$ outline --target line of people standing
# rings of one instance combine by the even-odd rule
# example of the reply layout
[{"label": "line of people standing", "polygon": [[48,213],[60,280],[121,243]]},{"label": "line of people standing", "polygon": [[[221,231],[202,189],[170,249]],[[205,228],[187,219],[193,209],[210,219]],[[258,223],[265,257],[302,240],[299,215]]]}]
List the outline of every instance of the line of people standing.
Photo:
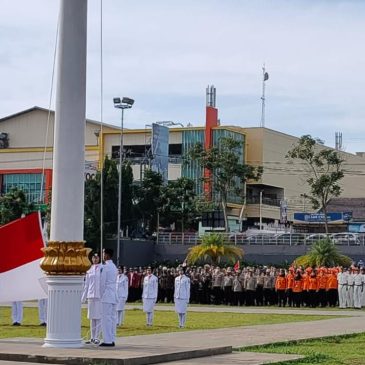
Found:
[{"label": "line of people standing", "polygon": [[[86,274],[82,298],[82,302],[88,302],[88,318],[90,321],[90,339],[86,343],[95,344],[100,346],[111,347],[115,347],[116,327],[124,324],[124,316],[125,306],[127,299],[136,300],[139,296],[139,289],[141,289],[141,295],[143,306],[143,310],[146,314],[146,326],[153,326],[154,308],[158,298],[158,279],[152,272],[151,267],[148,267],[142,278],[137,272],[135,276],[133,272],[129,274],[121,266],[117,269],[112,260],[113,253],[113,249],[104,249],[103,256],[104,265],[100,264],[100,258],[96,253],[92,257],[92,265]],[[175,289],[174,293],[175,309],[178,315],[180,329],[185,326],[187,306],[190,298],[190,280],[184,273],[184,268],[182,267],[178,270],[178,274],[174,280],[174,285]],[[100,343],[100,337],[101,333],[104,341]],[[138,282],[138,287],[134,287],[135,282]]]},{"label": "line of people standing", "polygon": [[[206,265],[201,267],[187,267],[186,274],[191,280],[191,303],[204,304],[226,305],[267,306],[273,305],[303,307],[334,307],[338,305],[342,308],[358,308],[364,306],[365,270],[355,267],[345,269],[337,267],[299,268],[290,267],[286,270],[273,267],[245,267],[235,270],[231,267],[223,268]],[[154,272],[158,279],[158,302],[173,302],[174,281],[178,273],[174,267],[158,267]],[[129,269],[128,273],[130,289],[133,284],[138,294],[138,287],[142,288],[143,280],[145,273],[143,269]],[[135,295],[127,299],[132,302],[140,300],[141,296]]]}]

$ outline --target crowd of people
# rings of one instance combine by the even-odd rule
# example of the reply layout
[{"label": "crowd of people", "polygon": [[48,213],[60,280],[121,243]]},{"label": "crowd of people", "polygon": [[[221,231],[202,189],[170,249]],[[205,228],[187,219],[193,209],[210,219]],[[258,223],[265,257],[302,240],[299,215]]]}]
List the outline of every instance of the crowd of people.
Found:
[{"label": "crowd of people", "polygon": [[[90,325],[90,338],[87,343],[103,346],[115,346],[116,328],[124,324],[124,311],[127,302],[134,303],[142,300],[143,310],[146,314],[146,326],[153,326],[154,307],[156,303],[174,303],[180,329],[185,326],[188,303],[240,306],[312,307],[332,307],[360,309],[365,306],[365,267],[352,266],[348,268],[336,267],[291,267],[287,269],[281,269],[273,266],[247,267],[240,268],[238,263],[233,267],[223,268],[211,265],[197,266],[188,266],[184,263],[176,268],[167,266],[126,268],[121,266],[117,268],[112,260],[113,250],[106,248],[103,252],[103,265],[98,254],[92,255],[92,265],[86,274],[81,302],[87,302]],[[20,325],[22,314],[22,305],[18,302],[13,302],[13,325]],[[46,325],[46,300],[40,300],[39,311],[41,325]],[[99,341],[102,336],[103,342]]]},{"label": "crowd of people", "polygon": [[[321,307],[360,308],[365,305],[365,268],[353,266],[348,268],[334,267],[321,267],[315,268],[291,267],[287,269],[280,269],[272,266],[250,267],[239,268],[235,267],[222,268],[210,265],[186,267],[186,276],[190,278],[191,284],[190,303],[240,306],[270,306],[274,305],[282,307]],[[178,271],[174,267],[160,266],[153,271],[158,279],[158,296],[157,301],[163,303],[173,303],[174,281]],[[130,295],[127,301],[132,302],[140,300],[143,286],[143,278],[146,270],[142,267],[125,270],[128,276]]]}]

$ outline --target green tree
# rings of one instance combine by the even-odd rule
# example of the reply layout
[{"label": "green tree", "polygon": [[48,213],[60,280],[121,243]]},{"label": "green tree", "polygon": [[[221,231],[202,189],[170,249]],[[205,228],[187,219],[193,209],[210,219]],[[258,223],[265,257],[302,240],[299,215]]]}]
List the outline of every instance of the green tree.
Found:
[{"label": "green tree", "polygon": [[312,247],[309,253],[300,257],[295,260],[295,264],[299,266],[309,267],[317,267],[324,266],[331,267],[339,265],[344,266],[350,266],[352,261],[350,258],[344,255],[340,254],[338,250],[334,245],[332,241],[329,238],[317,241]]},{"label": "green tree", "polygon": [[343,160],[337,151],[327,148],[317,146],[316,141],[309,135],[304,135],[299,140],[287,154],[287,159],[292,160],[299,160],[303,163],[306,176],[306,181],[310,189],[310,193],[309,198],[314,209],[321,208],[324,214],[326,234],[328,229],[327,209],[328,203],[331,198],[340,196],[341,190],[340,182],[344,175],[344,171],[342,168]]},{"label": "green tree", "polygon": [[161,174],[149,169],[145,171],[143,179],[140,185],[135,186],[135,206],[137,213],[141,218],[143,223],[143,227],[151,232],[157,229],[159,214],[166,198],[163,193],[163,179]]},{"label": "green tree", "polygon": [[247,180],[257,180],[261,177],[263,169],[260,165],[257,167],[245,164],[240,161],[240,157],[239,150],[243,148],[242,142],[230,137],[224,137],[220,139],[218,144],[206,150],[203,145],[199,143],[194,146],[189,152],[187,158],[187,163],[191,160],[197,161],[201,166],[211,172],[213,189],[223,210],[226,232],[228,228],[227,204],[229,195],[233,194],[244,199],[245,191],[245,184]]},{"label": "green tree", "polygon": [[9,192],[2,196],[0,196],[0,225],[3,225],[21,217],[24,213],[26,215],[34,211],[35,211],[35,207],[33,203],[28,203],[27,201],[25,192],[23,190],[16,188],[12,188]]},{"label": "green tree", "polygon": [[244,253],[242,249],[238,247],[233,245],[226,241],[223,235],[215,233],[207,234],[202,237],[202,243],[189,249],[188,254],[186,259],[189,264],[193,264],[197,262],[201,262],[204,263],[208,262],[214,265],[219,265],[223,261],[227,261],[233,263],[242,258]]},{"label": "green tree", "polygon": [[174,181],[170,181],[166,186],[162,188],[163,200],[163,205],[161,208],[161,221],[164,225],[173,223],[174,222],[180,222],[180,226],[182,233],[188,227],[196,226],[196,221],[195,219],[197,214],[196,209],[196,202],[195,184],[193,180],[185,177],[181,177]]},{"label": "green tree", "polygon": [[[103,193],[104,236],[117,234],[118,205],[118,192],[119,174],[116,162],[106,157],[104,162],[103,181]],[[94,179],[86,180],[85,187],[85,209],[84,236],[89,245],[93,247],[97,247],[100,241],[100,233],[101,221],[100,217],[101,209],[101,171],[98,171]],[[133,178],[131,166],[126,161],[122,169],[122,216],[121,227],[124,229],[131,224],[132,191],[132,184]]]}]

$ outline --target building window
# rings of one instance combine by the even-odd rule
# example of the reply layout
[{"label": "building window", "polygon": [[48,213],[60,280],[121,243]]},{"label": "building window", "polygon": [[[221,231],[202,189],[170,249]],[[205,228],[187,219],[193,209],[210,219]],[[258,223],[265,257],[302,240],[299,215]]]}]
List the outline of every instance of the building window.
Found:
[{"label": "building window", "polygon": [[[3,175],[2,189],[1,190],[4,194],[8,193],[13,188],[17,188],[23,190],[26,195],[28,202],[39,202],[41,193],[42,175],[41,173],[31,173],[27,174],[7,174]],[[45,192],[45,179],[43,179],[43,185],[41,201],[44,202]]]},{"label": "building window", "polygon": [[[182,177],[187,177],[195,181],[195,190],[198,196],[203,193],[203,186],[202,181],[203,173],[203,169],[200,164],[196,161],[191,160],[189,163],[182,163]],[[204,145],[205,138],[204,134],[204,130],[188,130],[182,132],[182,156],[186,156],[189,152],[194,146],[195,144],[200,143]]]}]

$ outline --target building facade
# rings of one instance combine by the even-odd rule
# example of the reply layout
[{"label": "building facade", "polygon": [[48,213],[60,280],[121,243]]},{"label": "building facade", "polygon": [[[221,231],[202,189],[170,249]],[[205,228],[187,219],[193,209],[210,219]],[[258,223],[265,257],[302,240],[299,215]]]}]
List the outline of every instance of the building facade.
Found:
[{"label": "building facade", "polygon": [[[230,194],[228,203],[231,228],[237,230],[243,225],[257,225],[260,220],[265,224],[277,226],[284,220],[292,223],[294,212],[309,212],[313,211],[306,196],[309,192],[301,164],[288,161],[285,157],[289,149],[297,142],[299,138],[266,128],[247,128],[219,125],[218,112],[214,105],[207,105],[205,127],[169,128],[168,165],[168,180],[175,180],[180,177],[188,177],[195,181],[198,195],[206,196],[214,191],[213,186],[208,186],[200,179],[208,174],[196,161],[186,165],[182,159],[194,144],[200,143],[207,148],[217,144],[222,137],[231,137],[242,142],[242,147],[236,151],[242,162],[256,166],[263,166],[263,173],[260,181],[250,181],[245,185],[246,193],[244,198]],[[26,191],[29,200],[38,203],[47,202],[52,183],[52,164],[54,112],[35,107],[0,119],[0,135],[2,139],[0,146],[0,193],[4,194],[13,187],[19,187]],[[91,178],[106,156],[118,160],[121,132],[119,127],[104,124],[102,134],[99,121],[86,120],[85,137],[85,178]],[[152,128],[130,130],[124,129],[123,135],[124,155],[131,163],[135,181],[140,181],[143,177],[145,169],[150,167],[153,156],[151,152]],[[345,177],[342,181],[343,192],[342,198],[360,198],[365,196],[365,156],[341,152],[344,159]]]}]

